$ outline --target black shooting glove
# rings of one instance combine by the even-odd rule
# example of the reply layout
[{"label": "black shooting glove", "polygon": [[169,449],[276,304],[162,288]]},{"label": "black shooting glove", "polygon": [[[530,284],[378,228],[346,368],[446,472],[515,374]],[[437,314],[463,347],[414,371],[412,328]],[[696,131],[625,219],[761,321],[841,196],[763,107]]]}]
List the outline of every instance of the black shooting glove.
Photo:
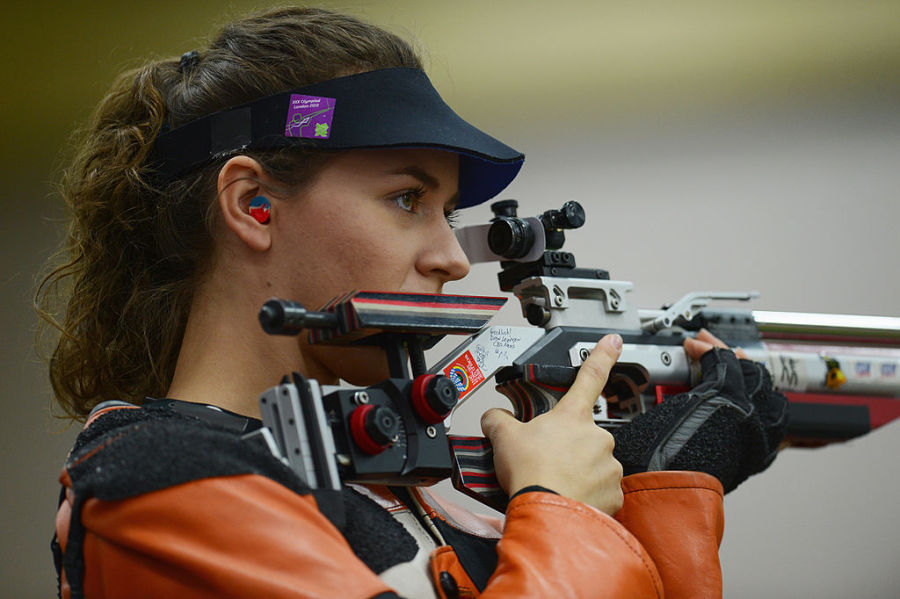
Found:
[{"label": "black shooting glove", "polygon": [[727,494],[752,474],[762,471],[774,460],[783,436],[787,415],[787,398],[773,389],[769,373],[763,365],[747,360],[739,360],[731,350],[714,348],[701,356],[702,380],[689,392],[667,397],[664,401],[613,432],[616,444],[614,455],[622,464],[625,474],[648,471],[669,470],[684,470],[708,473],[720,480]]}]

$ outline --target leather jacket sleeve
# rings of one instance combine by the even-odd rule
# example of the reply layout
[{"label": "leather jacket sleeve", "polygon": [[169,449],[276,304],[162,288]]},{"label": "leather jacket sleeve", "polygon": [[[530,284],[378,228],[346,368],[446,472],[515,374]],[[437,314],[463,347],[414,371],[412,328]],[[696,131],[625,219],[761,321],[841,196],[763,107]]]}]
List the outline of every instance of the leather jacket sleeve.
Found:
[{"label": "leather jacket sleeve", "polygon": [[718,598],[722,596],[722,580],[718,552],[724,530],[723,501],[723,487],[717,479],[707,474],[692,472],[659,471],[631,475],[623,478],[624,504],[616,517],[637,539],[650,555],[661,576],[667,599],[689,598],[693,599]]},{"label": "leather jacket sleeve", "polygon": [[499,559],[498,567],[481,596],[485,599],[497,597],[538,598],[555,597],[650,598],[663,597],[661,580],[650,557],[637,541],[612,518],[595,509],[573,500],[549,493],[533,492],[514,497],[508,508],[503,536],[497,546]]},{"label": "leather jacket sleeve", "polygon": [[497,569],[481,597],[599,597],[608,598],[665,597],[669,599],[721,598],[722,582],[718,551],[723,532],[723,490],[720,482],[710,475],[693,472],[650,472],[623,478],[624,504],[614,519],[583,504],[550,493],[528,493],[514,498],[509,507],[503,536],[497,548],[500,559]]}]

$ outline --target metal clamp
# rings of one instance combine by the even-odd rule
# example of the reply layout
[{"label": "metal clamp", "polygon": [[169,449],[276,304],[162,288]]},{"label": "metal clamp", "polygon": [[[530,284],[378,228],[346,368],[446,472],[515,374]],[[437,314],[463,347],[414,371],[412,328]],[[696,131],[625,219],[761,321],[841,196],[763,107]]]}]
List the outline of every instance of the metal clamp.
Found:
[{"label": "metal clamp", "polygon": [[733,300],[746,301],[759,297],[760,293],[756,291],[742,292],[712,292],[693,292],[687,294],[664,310],[660,314],[641,324],[642,329],[650,333],[654,333],[672,326],[681,320],[686,321],[690,320],[712,300]]}]

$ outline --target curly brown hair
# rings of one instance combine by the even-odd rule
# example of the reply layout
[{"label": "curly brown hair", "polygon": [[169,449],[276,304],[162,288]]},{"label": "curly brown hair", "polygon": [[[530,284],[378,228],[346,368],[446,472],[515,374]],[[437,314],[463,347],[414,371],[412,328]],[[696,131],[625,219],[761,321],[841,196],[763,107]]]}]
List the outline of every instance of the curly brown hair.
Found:
[{"label": "curly brown hair", "polygon": [[[119,76],[76,139],[71,164],[63,173],[60,192],[70,212],[66,241],[37,287],[34,304],[43,322],[37,335],[56,330],[59,336],[48,362],[50,379],[56,399],[69,417],[83,419],[98,402],[117,398],[139,404],[146,396],[164,396],[171,382],[193,295],[212,256],[217,174],[227,157],[159,185],[146,161],[160,131],[251,100],[341,76],[389,67],[422,68],[420,59],[408,43],[397,36],[355,18],[319,9],[282,7],[227,24],[206,50],[182,65],[179,57],[153,61]],[[311,181],[330,155],[299,149],[250,153],[274,179],[294,190]]]}]

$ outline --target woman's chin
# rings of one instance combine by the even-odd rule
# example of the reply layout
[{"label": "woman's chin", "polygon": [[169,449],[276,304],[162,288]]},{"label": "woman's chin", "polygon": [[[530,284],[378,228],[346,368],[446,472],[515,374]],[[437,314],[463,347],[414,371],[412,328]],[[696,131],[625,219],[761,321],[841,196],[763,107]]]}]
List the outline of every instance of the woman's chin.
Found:
[{"label": "woman's chin", "polygon": [[319,346],[316,352],[321,362],[340,379],[354,386],[366,387],[376,384],[390,377],[385,351],[376,347],[329,347]]}]

